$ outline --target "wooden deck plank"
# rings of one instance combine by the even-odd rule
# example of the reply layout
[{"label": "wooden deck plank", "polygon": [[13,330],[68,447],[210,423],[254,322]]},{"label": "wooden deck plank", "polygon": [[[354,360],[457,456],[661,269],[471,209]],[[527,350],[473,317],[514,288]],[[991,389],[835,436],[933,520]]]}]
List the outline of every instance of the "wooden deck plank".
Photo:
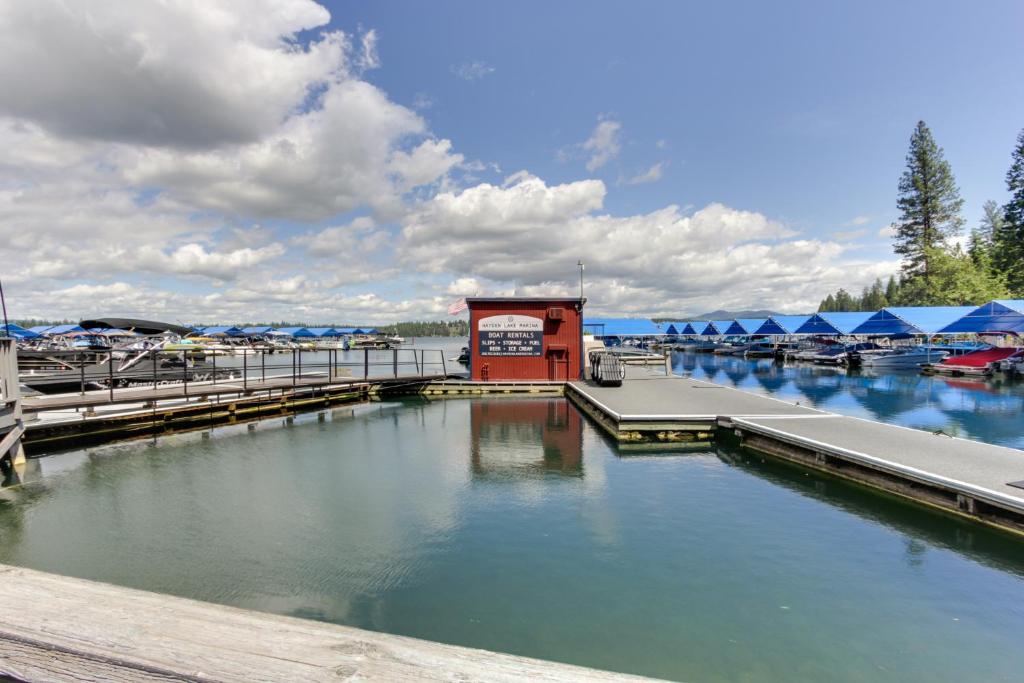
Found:
[{"label": "wooden deck plank", "polygon": [[70,681],[104,680],[193,681],[454,681],[636,681],[649,679],[461,647],[200,602],[0,564],[0,578],[5,588],[4,610],[0,611],[0,674],[27,680]]}]

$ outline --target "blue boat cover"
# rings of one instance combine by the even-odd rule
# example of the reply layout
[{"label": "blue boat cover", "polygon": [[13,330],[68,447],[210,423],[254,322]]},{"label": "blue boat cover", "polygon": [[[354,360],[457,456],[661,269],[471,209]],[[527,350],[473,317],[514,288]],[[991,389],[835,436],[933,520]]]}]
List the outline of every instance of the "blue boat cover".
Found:
[{"label": "blue boat cover", "polygon": [[796,330],[795,334],[842,335],[849,335],[853,330],[872,316],[874,312],[822,312],[810,316],[807,321]]},{"label": "blue boat cover", "polygon": [[939,333],[969,333],[992,332],[1024,332],[1024,300],[994,300],[972,310],[964,316],[941,329]]},{"label": "blue boat cover", "polygon": [[755,334],[762,335],[788,335],[795,334],[795,330],[797,329],[808,320],[810,316],[802,315],[776,315],[768,318],[755,332]]},{"label": "blue boat cover", "polygon": [[249,327],[246,327],[241,330],[243,334],[250,335],[266,334],[274,329],[272,326],[253,326]]},{"label": "blue boat cover", "polygon": [[42,336],[38,333],[13,323],[9,323],[5,325],[0,324],[0,337],[12,337],[16,339],[33,339]]},{"label": "blue boat cover", "polygon": [[666,333],[660,326],[648,319],[624,318],[584,318],[583,327],[585,332],[598,336],[616,336],[620,337],[661,335]]},{"label": "blue boat cover", "polygon": [[853,330],[853,334],[875,335],[916,334],[934,334],[971,312],[975,307],[940,306],[936,307],[887,307],[877,312]]}]

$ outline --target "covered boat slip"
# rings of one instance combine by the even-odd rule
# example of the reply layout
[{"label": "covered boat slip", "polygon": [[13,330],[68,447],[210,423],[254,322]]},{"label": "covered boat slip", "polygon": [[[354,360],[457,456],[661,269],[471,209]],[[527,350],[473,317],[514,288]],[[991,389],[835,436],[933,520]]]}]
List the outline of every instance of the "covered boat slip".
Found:
[{"label": "covered boat slip", "polygon": [[565,395],[620,443],[665,445],[707,440],[718,430],[733,430],[748,447],[873,486],[1019,533],[1024,533],[1024,451],[831,413],[707,382],[630,367],[622,388],[601,387],[589,380],[568,383]]}]

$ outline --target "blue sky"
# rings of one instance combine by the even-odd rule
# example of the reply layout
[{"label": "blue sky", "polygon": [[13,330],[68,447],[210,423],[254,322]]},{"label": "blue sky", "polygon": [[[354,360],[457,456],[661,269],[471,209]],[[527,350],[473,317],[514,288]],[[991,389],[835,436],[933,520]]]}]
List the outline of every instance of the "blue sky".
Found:
[{"label": "blue sky", "polygon": [[212,1],[172,8],[85,2],[70,8],[42,1],[0,14],[2,54],[0,115],[6,147],[18,152],[0,165],[0,217],[7,232],[0,256],[18,266],[4,276],[22,317],[128,313],[224,321],[292,318],[341,323],[440,317],[452,297],[478,293],[557,293],[573,286],[576,258],[587,261],[593,311],[609,314],[693,314],[721,307],[767,307],[798,313],[838,286],[856,289],[898,267],[884,231],[895,217],[896,188],[912,127],[925,119],[946,153],[962,190],[969,227],[977,223],[985,199],[1005,200],[1004,176],[1015,137],[1024,125],[1024,51],[1020,50],[1024,5],[1018,2],[555,3],[281,2],[246,7]]}]

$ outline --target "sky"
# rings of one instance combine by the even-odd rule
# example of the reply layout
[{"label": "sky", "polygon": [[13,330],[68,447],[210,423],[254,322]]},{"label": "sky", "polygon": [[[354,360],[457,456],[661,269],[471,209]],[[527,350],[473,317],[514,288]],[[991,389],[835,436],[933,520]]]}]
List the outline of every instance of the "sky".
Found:
[{"label": "sky", "polygon": [[914,124],[926,120],[961,186],[968,229],[979,221],[984,200],[1006,200],[1005,177],[1017,133],[1024,127],[1024,2],[531,2],[510,3],[274,0],[114,1],[0,1],[0,274],[12,318],[131,316],[190,323],[289,321],[354,324],[446,319],[448,305],[464,295],[575,295],[582,260],[589,314],[680,318],[722,308],[807,312],[838,286],[854,291],[899,269],[890,245],[897,187]]}]

